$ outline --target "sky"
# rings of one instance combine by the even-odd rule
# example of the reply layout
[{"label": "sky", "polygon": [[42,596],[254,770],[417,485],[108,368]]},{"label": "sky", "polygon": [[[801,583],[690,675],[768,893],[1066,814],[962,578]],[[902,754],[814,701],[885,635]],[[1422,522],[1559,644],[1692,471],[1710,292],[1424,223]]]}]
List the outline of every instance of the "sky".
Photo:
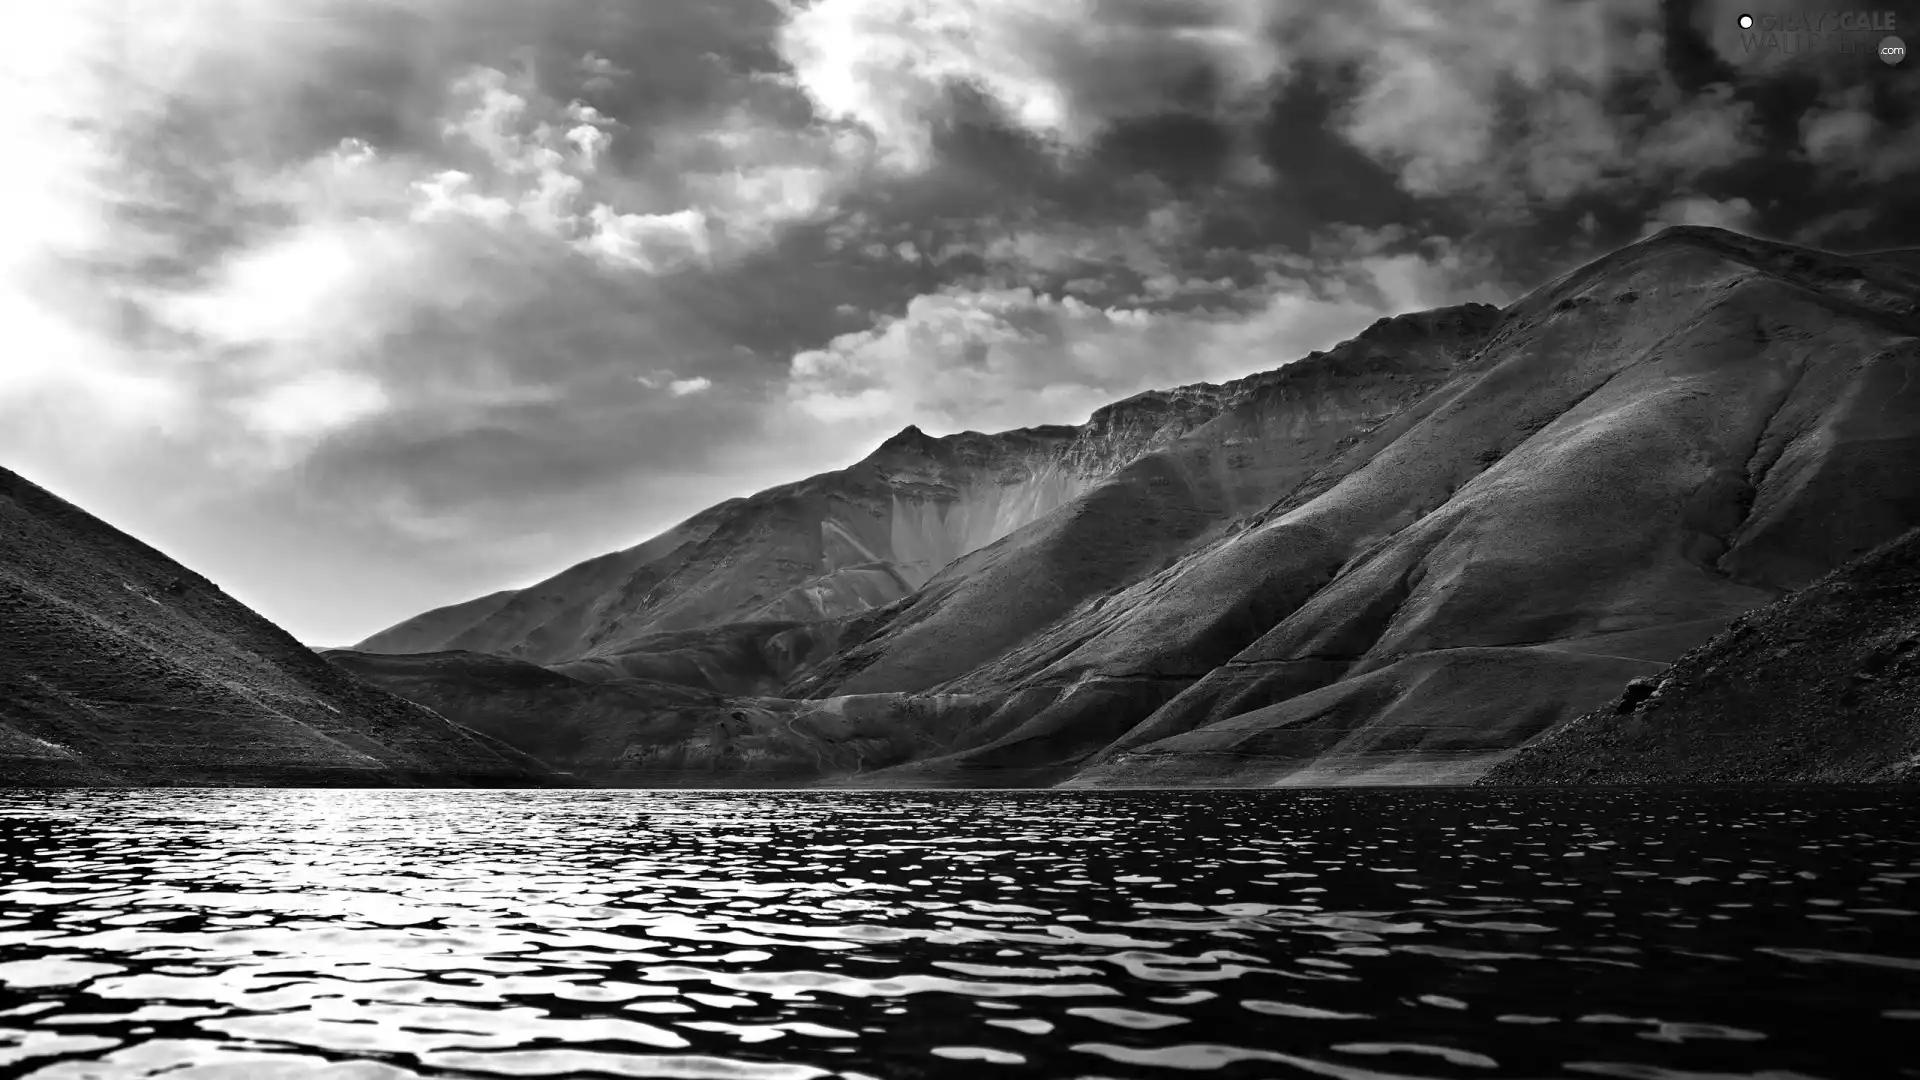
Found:
[{"label": "sky", "polygon": [[[1735,0],[546,0],[64,0],[0,13],[0,329],[0,462],[177,558],[312,645],[344,645],[421,610],[541,579],[577,560],[635,543],[717,501],[855,462],[908,423],[935,434],[1081,421],[1097,406],[1142,390],[1266,371],[1350,336],[1380,316],[1471,300],[1506,303],[1560,272],[1669,224],[1708,224],[1843,251],[1920,243],[1920,62],[1744,47],[1737,16],[1822,16],[1854,7]],[[1883,9],[1920,45],[1920,4]]]}]

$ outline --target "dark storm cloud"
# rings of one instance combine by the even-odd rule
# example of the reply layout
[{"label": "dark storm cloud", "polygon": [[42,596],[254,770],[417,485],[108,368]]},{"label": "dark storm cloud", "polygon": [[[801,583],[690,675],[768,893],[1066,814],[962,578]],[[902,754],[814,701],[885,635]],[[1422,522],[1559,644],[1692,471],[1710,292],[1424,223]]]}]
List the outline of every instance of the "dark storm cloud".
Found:
[{"label": "dark storm cloud", "polygon": [[[1329,223],[1406,224],[1428,234],[1466,238],[1497,255],[1508,281],[1527,281],[1638,235],[1649,222],[1746,200],[1747,215],[1726,210],[1712,220],[1790,235],[1804,206],[1819,204],[1816,177],[1793,163],[1804,155],[1796,122],[1820,101],[1790,90],[1806,74],[1748,71],[1723,59],[1690,6],[1619,0],[1491,2],[1471,5],[1081,4],[1035,12],[1030,6],[985,4],[970,8],[971,47],[939,38],[937,17],[891,0],[825,0],[788,32],[787,52],[821,112],[864,123],[908,162],[883,204],[855,201],[871,225],[889,239],[939,219],[954,252],[972,253],[1036,220],[1067,234],[1135,229],[1153,209],[1175,203],[1198,209],[1197,225],[1162,257],[1194,275],[1215,276],[1199,258],[1218,249],[1299,249]],[[1029,267],[1008,281],[1137,289],[1140,277],[1122,259],[1106,269]],[[1820,129],[1836,170],[1867,128],[1849,114]],[[1878,74],[1857,65],[1828,72],[1829,97]],[[1165,32],[1166,28],[1238,32],[1240,39]],[[889,56],[885,67],[833,56]],[[1877,175],[1903,159],[1880,151]],[[970,273],[984,268],[964,257],[950,265]]]}]

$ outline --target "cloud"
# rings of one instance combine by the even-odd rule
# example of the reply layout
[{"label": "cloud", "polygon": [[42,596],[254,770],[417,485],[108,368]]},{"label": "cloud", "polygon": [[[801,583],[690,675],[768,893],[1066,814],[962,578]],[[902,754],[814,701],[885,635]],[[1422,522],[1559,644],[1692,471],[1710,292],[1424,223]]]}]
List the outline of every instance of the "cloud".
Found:
[{"label": "cloud", "polygon": [[1810,246],[1823,246],[1829,244],[1835,236],[1870,234],[1879,217],[1878,212],[1872,208],[1858,206],[1842,208],[1820,216],[1808,222],[1795,231],[1791,238],[1794,243]]},{"label": "cloud", "polygon": [[662,122],[643,135],[648,147],[647,167],[641,174],[607,175],[601,166],[616,156],[620,141],[637,138],[631,127],[579,99],[562,102],[541,92],[531,71],[508,72],[483,66],[464,73],[451,84],[456,111],[444,124],[442,133],[474,154],[470,170],[447,170],[414,185],[422,201],[416,218],[463,214],[494,224],[519,222],[571,243],[583,252],[653,274],[740,257],[775,243],[784,229],[826,216],[864,172],[873,157],[873,141],[849,129],[786,123],[739,102],[721,112]]},{"label": "cloud", "polygon": [[874,141],[850,128],[781,123],[741,107],[711,119],[657,135],[655,141],[658,154],[675,163],[676,183],[683,196],[713,217],[731,244],[752,249],[770,244],[788,227],[826,219],[836,210],[840,199],[858,187],[874,160]]},{"label": "cloud", "polygon": [[473,189],[473,176],[462,171],[449,169],[438,172],[429,179],[414,182],[413,188],[420,200],[412,213],[415,220],[427,221],[452,216],[465,216],[493,224],[506,222],[517,211],[514,203],[502,197],[484,195]]},{"label": "cloud", "polygon": [[[540,79],[528,58],[500,67],[466,62],[452,49],[406,134],[389,127],[389,147],[356,133],[320,142],[335,106],[309,116],[272,69],[246,65],[235,76],[250,96],[208,75],[208,64],[245,42],[285,49],[285,70],[304,84],[327,66],[314,48],[376,49],[363,32],[296,0],[292,28],[267,17],[261,4],[235,0],[230,24],[196,13],[118,28],[141,62],[111,75],[142,90],[111,113],[65,115],[96,99],[63,93],[51,64],[34,93],[5,112],[8,129],[39,150],[36,169],[13,169],[6,212],[18,226],[0,302],[34,338],[33,358],[0,374],[0,414],[17,422],[30,412],[44,438],[36,456],[165,429],[180,452],[259,484],[279,482],[309,454],[338,454],[391,418],[425,431],[466,424],[497,432],[502,409],[528,424],[530,404],[567,399],[576,381],[667,353],[685,371],[716,355],[741,368],[728,335],[694,315],[651,312],[642,279],[751,258],[780,240],[783,228],[823,213],[870,143],[842,132],[790,130],[756,112],[758,98],[728,100],[718,125],[658,116],[656,174],[619,165],[630,127],[595,104]],[[590,52],[574,73],[611,90],[634,72]],[[718,386],[718,371],[679,378],[678,396]],[[104,23],[74,16],[71,52]],[[694,307],[720,319],[735,316],[697,297]],[[234,109],[230,124],[211,122],[215,106]],[[174,132],[208,141],[174,146]]]},{"label": "cloud", "polygon": [[1021,127],[1071,146],[1084,146],[1110,123],[1185,108],[1228,109],[1278,71],[1280,50],[1263,31],[1267,6],[1259,0],[1204,0],[1198,3],[1146,0],[1114,5],[1082,0],[1036,5],[1014,0],[959,0],[938,5],[898,0],[823,0],[794,10],[778,39],[800,85],[824,115],[861,124],[876,137],[884,163],[911,172],[932,164],[934,131],[950,114],[951,94],[962,88],[982,94]]},{"label": "cloud", "polygon": [[45,428],[44,407],[52,394],[90,394],[112,413],[138,414],[149,396],[164,395],[165,386],[140,375],[134,365],[118,365],[113,350],[103,349],[88,323],[103,305],[89,304],[53,274],[63,257],[98,240],[100,223],[86,211],[75,185],[93,163],[84,142],[69,127],[75,118],[63,90],[65,60],[88,51],[90,26],[71,11],[54,6],[9,9],[0,34],[0,69],[9,73],[8,108],[0,108],[0,143],[28,152],[15,154],[0,172],[0,231],[9,241],[0,245],[0,321],[9,335],[6,360],[0,363],[0,403],[25,403],[0,413],[9,423]]},{"label": "cloud", "polygon": [[614,89],[624,80],[633,75],[632,71],[595,52],[589,52],[579,61],[579,70],[583,76],[582,89],[590,92],[603,93]]},{"label": "cloud", "polygon": [[1027,288],[974,289],[953,287],[916,297],[902,314],[793,357],[789,393],[796,409],[823,422],[898,426],[908,419],[930,430],[993,429],[1076,421],[1100,405],[1152,387],[1236,377],[1283,363],[1349,336],[1383,315],[1476,299],[1504,299],[1507,292],[1484,267],[1443,240],[1413,245],[1402,231],[1343,229],[1324,238],[1313,255],[1299,260],[1290,275],[1271,274],[1260,288],[1236,297],[1237,309],[1181,311],[1091,305],[1070,295],[1059,298]]},{"label": "cloud", "polygon": [[669,392],[678,397],[682,397],[703,392],[712,388],[713,384],[711,380],[703,376],[697,376],[692,378],[673,380],[668,386]]},{"label": "cloud", "polygon": [[[1835,88],[1802,116],[1799,125],[1800,149],[1828,181],[1889,184],[1920,171],[1920,120],[1910,114],[1904,126],[1876,114],[1873,87],[1868,83]],[[1920,104],[1920,95],[1913,95],[1907,105]]]},{"label": "cloud", "polygon": [[1146,212],[1137,222],[1114,225],[1086,225],[1059,223],[1021,228],[991,237],[976,250],[983,261],[1005,273],[1056,277],[1074,272],[1125,270],[1142,277],[1168,274],[1179,251],[1192,247],[1200,216],[1193,207],[1177,203],[1163,203]]},{"label": "cloud", "polygon": [[[461,170],[446,170],[413,185],[421,199],[413,214],[415,220],[433,220],[460,214],[496,227],[518,223],[570,244],[578,251],[647,273],[664,273],[711,261],[717,244],[707,208],[691,206],[655,211],[617,209],[610,201],[612,188],[632,192],[631,185],[602,183],[598,168],[614,139],[617,122],[579,100],[563,103],[540,94],[530,73],[510,74],[493,68],[475,68],[454,79],[451,90],[458,111],[444,123],[443,134],[479,154],[485,181]],[[599,73],[605,65],[591,63],[586,66]]]},{"label": "cloud", "polygon": [[1673,176],[1690,177],[1751,158],[1762,151],[1762,135],[1758,126],[1758,111],[1754,103],[1736,97],[1733,88],[1724,82],[1705,86],[1696,96],[1677,100],[1670,86],[1662,95],[1662,104],[1670,109],[1664,120],[1650,128],[1633,153],[1643,179],[1655,182],[1662,180],[1661,169]]},{"label": "cloud", "polygon": [[322,436],[384,411],[390,401],[379,381],[362,374],[321,370],[266,389],[240,403],[240,410],[248,426],[269,437],[308,438]]},{"label": "cloud", "polygon": [[1755,209],[1744,196],[1721,200],[1703,196],[1695,195],[1674,198],[1662,203],[1642,227],[1641,237],[1651,236],[1667,226],[1686,225],[1700,225],[1717,227],[1742,232],[1751,231]]},{"label": "cloud", "polygon": [[1473,195],[1502,214],[1524,219],[1540,208],[1562,207],[1580,196],[1691,182],[1705,173],[1735,165],[1762,151],[1753,107],[1722,83],[1693,93],[1680,88],[1665,65],[1659,8],[1649,0],[1606,0],[1577,4],[1541,4],[1526,0],[1499,0],[1408,17],[1407,5],[1379,2],[1317,15],[1309,26],[1321,64],[1344,60],[1359,66],[1359,85],[1342,111],[1341,129],[1354,145],[1397,170],[1405,190],[1423,196]]},{"label": "cloud", "polygon": [[581,249],[651,273],[662,272],[704,260],[711,255],[712,244],[705,213],[695,209],[687,209],[666,214],[617,214],[603,204],[595,207],[588,217],[592,229],[576,243]]},{"label": "cloud", "polygon": [[1134,125],[1183,116],[1187,131],[1224,147],[1223,176],[1259,186],[1290,163],[1251,161],[1248,145],[1274,97],[1311,85],[1336,99],[1331,125],[1346,141],[1395,174],[1405,191],[1427,199],[1471,195],[1510,218],[1640,183],[1681,184],[1749,158],[1760,149],[1751,107],[1724,86],[1684,93],[1663,67],[1662,12],[1655,0],[1597,0],[1572,5],[1506,0],[1443,7],[1404,0],[1364,0],[1342,5],[1279,5],[1250,0],[1100,4],[1090,0],[1041,6],[996,0],[927,4],[896,0],[825,0],[794,10],[778,40],[799,84],[823,115],[857,125],[874,136],[882,162],[908,172],[934,169],[940,140],[957,120],[961,93],[976,93],[999,109],[1005,123],[1067,154],[1111,148]]},{"label": "cloud", "polygon": [[1872,115],[1864,109],[1844,107],[1811,111],[1801,121],[1801,141],[1807,157],[1817,164],[1853,168],[1869,155],[1874,146],[1876,123]]}]

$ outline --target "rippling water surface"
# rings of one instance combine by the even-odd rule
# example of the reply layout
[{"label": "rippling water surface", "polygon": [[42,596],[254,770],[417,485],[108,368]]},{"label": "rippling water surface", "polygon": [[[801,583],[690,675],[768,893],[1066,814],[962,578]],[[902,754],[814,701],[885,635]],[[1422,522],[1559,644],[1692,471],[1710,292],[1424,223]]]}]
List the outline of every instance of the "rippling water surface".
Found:
[{"label": "rippling water surface", "polygon": [[779,1080],[939,1077],[1435,1077],[1819,1078],[1920,1076],[1920,813],[1900,795],[1833,792],[1548,794],[1464,791],[1015,793],[247,791],[0,792],[0,1074],[37,1077],[644,1077]]}]

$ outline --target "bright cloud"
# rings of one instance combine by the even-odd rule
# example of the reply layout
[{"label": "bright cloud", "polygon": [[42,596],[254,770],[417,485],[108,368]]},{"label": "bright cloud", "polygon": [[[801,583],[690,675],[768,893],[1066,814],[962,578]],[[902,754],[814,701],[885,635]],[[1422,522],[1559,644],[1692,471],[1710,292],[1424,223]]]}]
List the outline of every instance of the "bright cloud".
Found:
[{"label": "bright cloud", "polygon": [[678,182],[686,197],[720,225],[731,245],[752,249],[772,243],[784,227],[820,219],[834,211],[840,199],[857,188],[875,157],[875,142],[867,135],[846,126],[797,128],[770,120],[744,108],[734,108],[718,118],[662,134],[656,139],[662,153],[680,163]]},{"label": "bright cloud", "polygon": [[462,214],[496,226],[514,220],[568,242],[583,253],[647,273],[665,273],[749,253],[775,241],[782,228],[826,214],[857,179],[872,156],[872,141],[851,129],[795,128],[760,117],[748,108],[734,107],[718,118],[647,132],[653,156],[673,170],[658,187],[678,197],[650,193],[625,178],[603,176],[600,170],[624,125],[578,99],[563,103],[541,94],[526,71],[514,76],[494,68],[477,68],[454,80],[451,93],[459,109],[442,127],[448,138],[478,153],[485,177],[450,169],[413,185],[420,199],[414,215],[423,220]]},{"label": "bright cloud", "polygon": [[411,186],[421,199],[413,212],[414,221],[429,221],[449,217],[466,216],[497,225],[509,219],[515,212],[515,205],[503,197],[482,195],[473,189],[473,176],[458,170],[443,170],[427,180],[417,181]]},{"label": "bright cloud", "polygon": [[1702,225],[1744,231],[1750,230],[1755,209],[1747,198],[1739,197],[1723,200],[1695,195],[1674,198],[1660,205],[1643,227],[1641,236],[1650,236],[1668,226],[1683,225]]},{"label": "bright cloud", "polygon": [[414,213],[418,220],[465,215],[495,226],[515,220],[571,245],[578,251],[649,273],[667,273],[707,259],[714,249],[706,211],[692,206],[665,212],[624,211],[592,195],[600,164],[614,138],[615,122],[593,107],[577,100],[562,104],[540,94],[528,73],[514,76],[493,68],[475,68],[453,81],[452,95],[461,110],[444,124],[445,135],[481,152],[490,177],[482,183],[469,173],[450,169],[414,186],[424,200]]},{"label": "bright cloud", "polygon": [[912,172],[930,165],[933,132],[942,119],[948,93],[963,86],[985,94],[1022,127],[1079,146],[1113,120],[1157,114],[1175,104],[1169,92],[1184,79],[1216,79],[1222,96],[1231,102],[1257,87],[1279,70],[1280,52],[1263,30],[1269,7],[1261,0],[1202,0],[1198,3],[1149,0],[1123,8],[1088,0],[1035,4],[1017,0],[959,0],[938,5],[906,0],[824,0],[795,10],[779,42],[801,85],[825,114],[859,123],[874,134],[887,164]]},{"label": "bright cloud", "polygon": [[383,411],[389,400],[380,383],[365,375],[324,369],[268,388],[240,403],[239,411],[248,426],[272,438],[308,439],[325,435]]}]

